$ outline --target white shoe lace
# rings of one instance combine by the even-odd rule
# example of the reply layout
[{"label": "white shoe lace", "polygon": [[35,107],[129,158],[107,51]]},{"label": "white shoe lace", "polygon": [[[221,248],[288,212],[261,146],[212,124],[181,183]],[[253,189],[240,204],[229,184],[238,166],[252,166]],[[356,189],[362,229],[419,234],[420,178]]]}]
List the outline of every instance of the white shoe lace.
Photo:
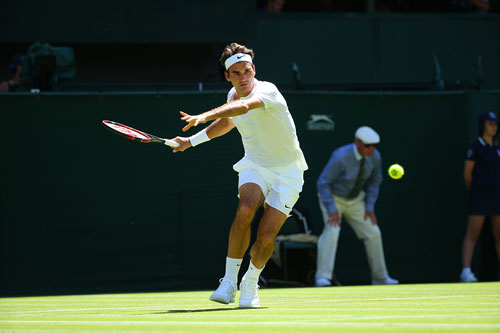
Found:
[{"label": "white shoe lace", "polygon": [[258,293],[257,292],[259,288],[259,285],[258,285],[256,280],[246,280],[248,281],[244,281],[240,287],[242,295],[240,296],[246,299],[253,299],[258,297]]},{"label": "white shoe lace", "polygon": [[220,284],[219,288],[225,292],[231,295],[233,295],[235,292],[235,285],[229,280],[222,278],[219,280]]}]

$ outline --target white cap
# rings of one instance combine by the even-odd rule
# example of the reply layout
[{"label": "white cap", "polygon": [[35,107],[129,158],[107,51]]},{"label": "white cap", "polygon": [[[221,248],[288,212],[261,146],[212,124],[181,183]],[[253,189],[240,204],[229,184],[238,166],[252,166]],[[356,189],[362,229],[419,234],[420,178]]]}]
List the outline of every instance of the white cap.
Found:
[{"label": "white cap", "polygon": [[367,126],[363,126],[359,128],[358,128],[356,132],[355,133],[355,138],[359,139],[361,141],[366,144],[378,144],[380,141],[380,137],[376,131],[371,128]]}]

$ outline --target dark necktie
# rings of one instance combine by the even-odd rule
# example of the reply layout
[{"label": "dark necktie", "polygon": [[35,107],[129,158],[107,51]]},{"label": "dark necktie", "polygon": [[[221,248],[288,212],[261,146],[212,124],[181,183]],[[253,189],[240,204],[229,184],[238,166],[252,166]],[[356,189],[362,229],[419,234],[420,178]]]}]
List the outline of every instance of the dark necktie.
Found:
[{"label": "dark necktie", "polygon": [[359,193],[360,192],[363,181],[364,170],[365,164],[365,158],[363,157],[360,162],[360,166],[356,179],[354,186],[350,193],[349,198],[353,198],[357,196]]}]

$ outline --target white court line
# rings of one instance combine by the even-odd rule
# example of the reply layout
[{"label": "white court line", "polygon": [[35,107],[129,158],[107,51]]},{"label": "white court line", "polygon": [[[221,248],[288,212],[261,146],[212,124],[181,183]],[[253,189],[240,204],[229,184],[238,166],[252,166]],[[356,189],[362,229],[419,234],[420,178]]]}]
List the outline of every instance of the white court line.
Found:
[{"label": "white court line", "polygon": [[[431,299],[443,299],[462,298],[479,297],[477,298],[488,297],[496,297],[496,298],[500,297],[500,294],[492,294],[490,295],[457,295],[435,296],[426,296],[404,297],[377,298],[365,299],[367,298],[354,298],[346,299],[338,300],[334,299],[324,300],[308,300],[308,303],[312,303],[314,302],[318,303],[323,302],[332,302],[337,303],[348,302],[352,303],[368,301],[381,301],[404,300],[408,300]],[[500,298],[499,301],[500,304]],[[345,296],[348,297],[350,296]]]},{"label": "white court line", "polygon": [[[40,313],[63,312],[67,312],[90,311],[96,311],[119,310],[142,310],[161,309],[165,309],[165,311],[169,311],[165,307],[165,305],[156,305],[158,306],[138,307],[126,307],[104,308],[88,308],[66,309],[56,309],[40,310],[18,311],[4,311],[0,314],[19,314]],[[30,305],[33,306],[33,304]]]}]

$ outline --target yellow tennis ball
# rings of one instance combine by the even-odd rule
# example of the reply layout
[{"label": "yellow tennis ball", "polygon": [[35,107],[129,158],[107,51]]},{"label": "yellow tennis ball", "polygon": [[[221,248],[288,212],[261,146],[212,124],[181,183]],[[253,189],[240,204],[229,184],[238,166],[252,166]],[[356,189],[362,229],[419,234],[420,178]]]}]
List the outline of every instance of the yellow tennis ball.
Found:
[{"label": "yellow tennis ball", "polygon": [[388,172],[389,176],[394,179],[400,179],[404,174],[404,170],[402,166],[398,164],[394,164],[389,167]]}]

